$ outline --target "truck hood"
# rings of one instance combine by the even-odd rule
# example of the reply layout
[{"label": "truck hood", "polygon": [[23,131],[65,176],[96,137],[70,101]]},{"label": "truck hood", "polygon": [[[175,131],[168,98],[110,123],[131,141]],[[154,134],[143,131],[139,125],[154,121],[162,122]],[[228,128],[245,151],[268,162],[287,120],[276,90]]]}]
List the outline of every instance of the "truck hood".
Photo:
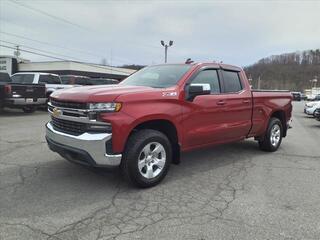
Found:
[{"label": "truck hood", "polygon": [[61,101],[80,102],[111,102],[115,100],[119,96],[125,94],[136,93],[157,92],[160,90],[153,88],[149,87],[137,86],[132,86],[110,85],[101,85],[97,86],[92,86],[76,87],[68,89],[59,90],[52,93],[51,96],[53,98]]}]

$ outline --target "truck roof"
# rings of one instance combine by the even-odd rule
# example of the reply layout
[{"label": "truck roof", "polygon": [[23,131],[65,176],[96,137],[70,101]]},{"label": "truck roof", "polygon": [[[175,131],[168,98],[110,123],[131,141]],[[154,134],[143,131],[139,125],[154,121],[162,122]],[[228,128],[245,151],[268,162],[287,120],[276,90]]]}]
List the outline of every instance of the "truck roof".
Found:
[{"label": "truck roof", "polygon": [[199,66],[206,66],[216,68],[220,68],[228,70],[240,71],[244,70],[242,68],[237,66],[228,64],[213,62],[195,62],[191,63],[179,63],[161,64],[157,64],[157,66],[166,65],[186,65]]},{"label": "truck roof", "polygon": [[12,75],[23,74],[33,74],[46,75],[50,75],[59,76],[59,75],[51,73],[39,72],[19,72]]}]

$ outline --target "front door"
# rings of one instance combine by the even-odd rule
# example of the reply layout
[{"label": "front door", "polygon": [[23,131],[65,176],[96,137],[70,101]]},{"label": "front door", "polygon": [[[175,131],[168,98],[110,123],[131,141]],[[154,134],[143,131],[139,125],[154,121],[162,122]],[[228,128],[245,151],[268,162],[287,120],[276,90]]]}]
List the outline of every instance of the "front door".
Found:
[{"label": "front door", "polygon": [[183,117],[182,122],[184,130],[184,144],[185,148],[191,148],[219,141],[219,140],[224,138],[225,124],[226,121],[225,116],[225,110],[224,99],[221,93],[221,81],[219,77],[217,69],[206,69],[197,73],[197,75],[187,84],[210,84],[211,90],[211,95],[201,95],[197,96],[193,99],[187,99],[183,109]]}]

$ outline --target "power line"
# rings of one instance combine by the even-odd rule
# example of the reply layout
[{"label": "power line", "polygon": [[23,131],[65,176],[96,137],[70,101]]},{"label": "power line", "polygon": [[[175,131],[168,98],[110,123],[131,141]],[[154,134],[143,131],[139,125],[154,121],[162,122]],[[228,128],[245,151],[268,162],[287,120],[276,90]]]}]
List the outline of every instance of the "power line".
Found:
[{"label": "power line", "polygon": [[2,31],[0,31],[0,33],[4,34],[18,38],[19,38],[35,42],[45,45],[47,45],[63,49],[71,51],[75,51],[84,53],[85,54],[101,58],[103,58],[105,57],[101,55],[97,55],[91,52],[84,51],[79,49],[67,48],[66,47],[55,44],[50,43],[48,42],[37,40],[27,37],[20,35],[15,34]]},{"label": "power line", "polygon": [[[34,54],[36,54],[37,55],[46,57],[55,59],[65,61],[67,60],[61,58],[48,55],[40,53],[37,53],[32,51],[21,49],[18,50],[21,51],[29,53]],[[1,44],[0,45],[2,47],[8,48],[10,49],[14,49],[14,50],[17,48]]]},{"label": "power line", "polygon": [[[70,51],[74,51],[79,52],[84,54],[101,58],[107,58],[104,56],[95,54],[95,53],[87,51],[79,50],[81,49],[67,48],[65,47],[60,45],[54,44],[47,42],[34,39],[24,36],[2,31],[0,31],[0,33],[17,38],[28,40],[34,42],[39,43],[43,45],[53,46],[54,47],[67,50]],[[112,57],[121,61],[122,62],[127,62],[128,64],[132,64],[133,61],[129,61],[128,59],[118,58],[119,57]]]},{"label": "power line", "polygon": [[88,28],[82,26],[76,23],[74,23],[66,19],[56,16],[44,11],[37,8],[32,7],[28,5],[15,0],[10,0],[11,2],[28,9],[41,14],[56,20],[73,26],[83,29],[88,30]]},{"label": "power line", "polygon": [[[89,31],[93,33],[102,34],[102,32],[98,32],[88,28],[80,25],[76,23],[72,22],[68,20],[49,13],[40,9],[32,7],[33,6],[28,5],[16,0],[9,0],[10,2],[20,6],[41,14],[50,18],[70,25],[75,26],[82,29]],[[160,48],[157,46],[152,45],[148,44],[138,44],[140,46],[146,48],[144,47],[158,49]],[[137,45],[137,43],[131,42],[126,41],[127,43],[132,45],[137,46]],[[124,60],[128,63],[132,62],[133,61]],[[118,60],[123,61],[123,58],[122,60],[119,58],[114,58],[116,59],[120,59]],[[104,56],[101,58],[105,58]],[[10,34],[13,35],[15,34]]]},{"label": "power line", "polygon": [[[128,72],[123,71],[115,69],[111,67],[102,67],[98,65],[89,63],[85,63],[77,61],[70,60],[57,57],[35,52],[23,49],[19,49],[19,51],[27,52],[28,53],[37,55],[41,56],[58,60],[65,61],[69,61],[84,65],[89,66],[91,66],[105,70],[108,70],[116,72],[128,74]],[[9,48],[7,49],[12,49],[16,50],[16,48],[14,47],[9,46],[1,44],[0,43],[0,47]]]},{"label": "power line", "polygon": [[[22,3],[18,1],[14,0],[10,0],[11,2],[16,4],[34,11],[42,14],[53,19],[75,26],[84,30],[85,30],[89,31],[93,33],[101,34],[104,32],[100,32],[94,31],[94,30],[80,25],[72,22],[63,18],[57,16],[44,11],[30,6]],[[159,49],[159,47],[154,45],[148,44],[140,44],[141,47],[145,47],[150,48]],[[128,43],[132,45],[137,46],[137,43],[125,41]]]},{"label": "power line", "polygon": [[78,60],[82,61],[81,60],[67,55],[59,54],[49,51],[43,50],[36,48],[35,48],[25,45],[17,43],[15,43],[3,40],[0,39],[0,42],[3,42],[8,43],[13,45],[17,45],[27,48],[38,51],[45,53],[52,54],[59,56],[65,57],[77,60]]}]

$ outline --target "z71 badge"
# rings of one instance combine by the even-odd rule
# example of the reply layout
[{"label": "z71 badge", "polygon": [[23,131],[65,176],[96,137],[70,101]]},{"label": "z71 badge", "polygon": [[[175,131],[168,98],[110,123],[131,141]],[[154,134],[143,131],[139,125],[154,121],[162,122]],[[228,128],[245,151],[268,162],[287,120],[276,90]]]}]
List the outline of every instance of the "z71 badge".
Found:
[{"label": "z71 badge", "polygon": [[166,96],[171,97],[169,96],[173,97],[171,96],[177,96],[177,92],[163,92],[162,95],[164,97]]}]

